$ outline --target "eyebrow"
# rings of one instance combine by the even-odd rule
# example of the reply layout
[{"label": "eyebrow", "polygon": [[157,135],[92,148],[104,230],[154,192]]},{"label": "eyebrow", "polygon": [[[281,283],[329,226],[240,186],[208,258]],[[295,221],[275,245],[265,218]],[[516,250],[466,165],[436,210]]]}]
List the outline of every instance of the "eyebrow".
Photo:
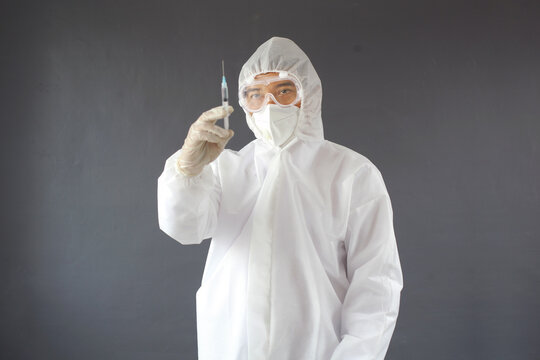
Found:
[{"label": "eyebrow", "polygon": [[251,87],[253,88],[249,88],[245,90],[244,91],[244,92],[246,95],[250,93],[251,92],[259,91],[261,90],[260,87]]},{"label": "eyebrow", "polygon": [[296,87],[295,86],[294,83],[290,81],[283,83],[277,85],[276,87],[292,86]]}]

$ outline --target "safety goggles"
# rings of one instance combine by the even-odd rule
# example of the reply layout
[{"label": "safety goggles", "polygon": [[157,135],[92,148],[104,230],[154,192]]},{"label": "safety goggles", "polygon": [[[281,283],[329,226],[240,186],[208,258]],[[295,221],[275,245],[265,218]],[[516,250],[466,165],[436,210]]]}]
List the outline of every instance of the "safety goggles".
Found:
[{"label": "safety goggles", "polygon": [[302,98],[302,90],[300,82],[297,79],[286,72],[279,72],[278,76],[250,80],[239,89],[239,97],[240,105],[249,112],[257,112],[264,108],[271,99],[274,103],[283,107],[293,106],[299,103]]}]

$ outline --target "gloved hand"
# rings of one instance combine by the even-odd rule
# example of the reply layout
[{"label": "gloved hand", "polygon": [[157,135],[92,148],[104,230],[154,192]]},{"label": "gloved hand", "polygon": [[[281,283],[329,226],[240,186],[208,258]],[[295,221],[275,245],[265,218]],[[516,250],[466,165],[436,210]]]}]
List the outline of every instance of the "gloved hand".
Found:
[{"label": "gloved hand", "polygon": [[231,129],[227,130],[215,124],[218,119],[224,118],[227,114],[231,114],[234,110],[231,105],[225,110],[221,105],[205,112],[192,124],[182,147],[177,163],[177,168],[184,174],[189,177],[195,176],[202,172],[204,166],[215,160],[225,147],[228,141],[233,137],[234,133]]}]

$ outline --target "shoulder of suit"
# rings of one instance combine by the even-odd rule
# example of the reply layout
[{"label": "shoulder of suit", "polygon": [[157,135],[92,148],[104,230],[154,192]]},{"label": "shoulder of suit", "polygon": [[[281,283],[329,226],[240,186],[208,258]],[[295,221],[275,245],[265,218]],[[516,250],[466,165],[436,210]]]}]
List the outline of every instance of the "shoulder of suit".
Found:
[{"label": "shoulder of suit", "polygon": [[337,162],[339,158],[340,160],[345,162],[353,169],[365,167],[372,167],[376,168],[371,160],[365,156],[351,149],[339,144],[326,140],[325,139],[324,148]]}]

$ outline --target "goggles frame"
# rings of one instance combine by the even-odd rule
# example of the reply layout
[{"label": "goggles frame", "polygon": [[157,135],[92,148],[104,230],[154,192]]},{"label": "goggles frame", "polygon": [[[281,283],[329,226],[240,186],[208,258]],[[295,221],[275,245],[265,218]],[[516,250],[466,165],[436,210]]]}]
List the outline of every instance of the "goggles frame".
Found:
[{"label": "goggles frame", "polygon": [[[294,75],[284,71],[274,71],[279,73],[279,75],[275,76],[258,79],[254,79],[258,74],[251,76],[245,84],[240,87],[238,95],[239,102],[242,108],[251,113],[263,110],[271,98],[275,104],[281,107],[287,107],[294,106],[300,102],[303,98],[303,90],[300,82]],[[290,104],[281,104],[272,93],[268,92],[265,95],[259,107],[250,107],[245,99],[245,92],[249,86],[263,85],[267,86],[274,82],[283,81],[287,81],[287,80],[292,82],[296,88],[296,97]]]}]

